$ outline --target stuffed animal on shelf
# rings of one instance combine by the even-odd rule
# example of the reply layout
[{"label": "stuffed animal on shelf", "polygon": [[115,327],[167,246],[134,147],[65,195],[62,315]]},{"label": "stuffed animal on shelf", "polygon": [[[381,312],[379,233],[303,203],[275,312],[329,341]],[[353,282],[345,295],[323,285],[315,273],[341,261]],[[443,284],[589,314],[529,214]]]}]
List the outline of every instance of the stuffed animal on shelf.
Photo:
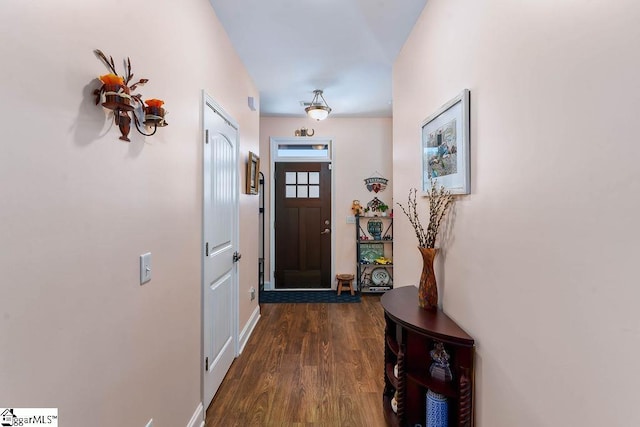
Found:
[{"label": "stuffed animal on shelf", "polygon": [[361,216],[363,213],[363,208],[361,205],[359,200],[353,200],[351,209],[354,215],[357,216]]}]

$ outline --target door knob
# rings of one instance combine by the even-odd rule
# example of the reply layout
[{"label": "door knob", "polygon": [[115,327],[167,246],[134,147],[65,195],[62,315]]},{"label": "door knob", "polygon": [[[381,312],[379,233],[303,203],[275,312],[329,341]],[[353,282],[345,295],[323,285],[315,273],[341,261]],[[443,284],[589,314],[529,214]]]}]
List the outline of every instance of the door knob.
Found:
[{"label": "door knob", "polygon": [[329,228],[325,228],[324,231],[321,232],[321,234],[329,234],[331,230]]}]

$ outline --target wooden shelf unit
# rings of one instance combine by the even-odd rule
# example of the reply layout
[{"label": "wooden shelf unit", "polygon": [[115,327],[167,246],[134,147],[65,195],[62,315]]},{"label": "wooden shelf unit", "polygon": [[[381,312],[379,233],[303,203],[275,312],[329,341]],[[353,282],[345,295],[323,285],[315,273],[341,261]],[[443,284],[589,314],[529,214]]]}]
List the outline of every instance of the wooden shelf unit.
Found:
[{"label": "wooden shelf unit", "polygon": [[[473,427],[473,403],[474,357],[475,346],[474,340],[441,310],[430,311],[419,308],[416,287],[408,286],[393,289],[385,293],[381,298],[385,319],[385,386],[383,392],[383,409],[388,426],[412,426],[419,424],[426,427],[426,398],[428,390],[447,396],[449,426],[462,427]],[[432,377],[429,372],[432,361],[430,353],[436,342],[441,342],[450,357],[449,362],[453,378],[447,382]],[[397,413],[392,412],[390,401],[398,390]],[[394,376],[394,367],[398,365],[398,377]]]}]

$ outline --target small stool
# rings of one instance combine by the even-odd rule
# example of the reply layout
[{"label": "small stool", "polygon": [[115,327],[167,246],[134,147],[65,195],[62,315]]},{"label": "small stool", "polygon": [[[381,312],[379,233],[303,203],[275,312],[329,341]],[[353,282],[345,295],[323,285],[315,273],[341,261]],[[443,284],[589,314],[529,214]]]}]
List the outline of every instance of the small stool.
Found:
[{"label": "small stool", "polygon": [[354,296],[354,290],[352,284],[354,278],[354,274],[336,274],[337,286],[337,296],[341,295],[342,290],[350,290],[350,294]]}]

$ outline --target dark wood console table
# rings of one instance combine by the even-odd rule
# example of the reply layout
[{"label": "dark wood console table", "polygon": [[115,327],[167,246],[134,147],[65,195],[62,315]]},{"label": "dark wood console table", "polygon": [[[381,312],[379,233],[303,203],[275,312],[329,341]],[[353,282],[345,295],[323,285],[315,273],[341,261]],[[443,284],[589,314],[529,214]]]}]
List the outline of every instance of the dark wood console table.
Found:
[{"label": "dark wood console table", "polygon": [[[385,385],[383,393],[383,409],[387,423],[392,426],[414,426],[418,424],[426,427],[427,390],[446,396],[448,405],[448,426],[473,427],[474,349],[474,340],[441,310],[429,311],[419,308],[416,287],[408,286],[389,290],[380,298],[385,314]],[[452,378],[449,382],[432,377],[429,369],[432,363],[431,352],[437,343],[442,343],[449,356],[449,362]],[[397,412],[392,410],[391,402],[397,390]],[[396,366],[397,375],[393,372]]]}]

